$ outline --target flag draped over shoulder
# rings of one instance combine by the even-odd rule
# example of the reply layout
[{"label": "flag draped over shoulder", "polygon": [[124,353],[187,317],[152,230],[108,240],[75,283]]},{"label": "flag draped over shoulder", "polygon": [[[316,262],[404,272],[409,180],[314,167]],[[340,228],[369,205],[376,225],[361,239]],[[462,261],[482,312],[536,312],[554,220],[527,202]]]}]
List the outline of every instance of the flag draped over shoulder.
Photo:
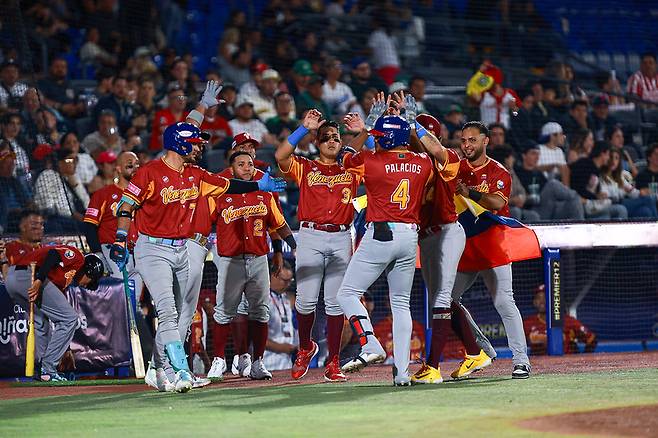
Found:
[{"label": "flag draped over shoulder", "polygon": [[535,232],[515,219],[496,215],[469,199],[456,194],[455,204],[459,219],[466,233],[466,245],[457,270],[464,272],[475,272],[519,261],[541,257],[541,251],[538,239]]}]

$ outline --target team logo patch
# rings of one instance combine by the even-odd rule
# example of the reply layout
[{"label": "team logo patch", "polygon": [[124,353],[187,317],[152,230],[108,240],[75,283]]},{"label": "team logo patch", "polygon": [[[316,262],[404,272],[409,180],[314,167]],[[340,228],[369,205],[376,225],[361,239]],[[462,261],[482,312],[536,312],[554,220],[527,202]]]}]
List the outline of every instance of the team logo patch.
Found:
[{"label": "team logo patch", "polygon": [[232,202],[232,198],[231,197],[227,197],[226,200],[226,202],[230,203]]},{"label": "team logo patch", "polygon": [[112,197],[113,200],[115,200],[119,197],[118,196],[117,194],[113,194]]},{"label": "team logo patch", "polygon": [[163,176],[162,179],[163,182],[166,183],[170,180],[169,179],[167,176]]},{"label": "team logo patch", "polygon": [[192,182],[194,181],[194,177],[192,176],[191,176],[187,179]]},{"label": "team logo patch", "polygon": [[128,192],[129,192],[136,196],[139,196],[141,192],[141,189],[132,183],[129,183],[128,187],[127,188]]},{"label": "team logo patch", "polygon": [[502,180],[498,180],[496,184],[498,189],[499,189],[499,190],[504,188],[504,182]]},{"label": "team logo patch", "polygon": [[386,129],[386,128],[391,129],[400,129],[401,127],[401,126],[397,124],[385,123],[381,126]]},{"label": "team logo patch", "polygon": [[188,138],[193,136],[193,132],[186,130],[179,132],[179,135],[184,138]]},{"label": "team logo patch", "polygon": [[86,215],[93,216],[98,216],[99,212],[99,210],[98,209],[89,207],[89,208],[86,209]]},{"label": "team logo patch", "polygon": [[66,250],[64,254],[64,257],[68,259],[73,259],[75,257],[75,253],[71,250]]},{"label": "team logo patch", "polygon": [[262,195],[257,195],[257,197],[259,200],[263,200],[264,199]]}]

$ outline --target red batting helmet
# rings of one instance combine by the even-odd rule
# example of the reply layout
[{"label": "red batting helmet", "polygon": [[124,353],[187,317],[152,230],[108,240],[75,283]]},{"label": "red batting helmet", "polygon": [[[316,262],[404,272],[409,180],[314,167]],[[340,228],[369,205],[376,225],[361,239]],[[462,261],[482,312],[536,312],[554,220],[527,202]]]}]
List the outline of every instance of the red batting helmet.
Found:
[{"label": "red batting helmet", "polygon": [[439,138],[441,135],[441,123],[433,116],[429,114],[421,114],[416,117],[416,121],[421,125],[427,130],[431,132],[435,137]]}]

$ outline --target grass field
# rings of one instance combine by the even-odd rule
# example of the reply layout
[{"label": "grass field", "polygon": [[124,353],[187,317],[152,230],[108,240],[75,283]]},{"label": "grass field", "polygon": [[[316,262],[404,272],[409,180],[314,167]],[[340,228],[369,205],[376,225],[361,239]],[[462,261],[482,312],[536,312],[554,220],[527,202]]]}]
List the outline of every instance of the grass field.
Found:
[{"label": "grass field", "polygon": [[562,436],[557,434],[534,432],[516,425],[519,420],[531,417],[632,405],[658,404],[658,371],[649,369],[568,374],[543,374],[521,381],[504,376],[487,376],[438,385],[395,388],[387,381],[363,383],[267,386],[235,388],[220,384],[185,394],[163,394],[152,392],[77,395],[0,401],[0,436],[144,436],[148,434],[155,436],[341,436],[410,436],[417,433],[426,436]]}]

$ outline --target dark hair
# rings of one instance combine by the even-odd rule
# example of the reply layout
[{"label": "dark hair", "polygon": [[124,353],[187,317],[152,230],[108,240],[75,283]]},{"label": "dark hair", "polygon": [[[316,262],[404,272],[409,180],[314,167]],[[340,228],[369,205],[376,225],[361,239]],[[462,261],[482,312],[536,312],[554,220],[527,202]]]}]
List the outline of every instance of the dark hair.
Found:
[{"label": "dark hair", "polygon": [[657,149],[658,151],[658,143],[653,143],[649,145],[646,151],[646,156],[647,158],[651,156]]},{"label": "dark hair", "polygon": [[65,132],[61,137],[59,141],[61,147],[63,148],[66,140],[70,135],[75,135],[77,139],[77,133],[74,131],[67,131],[69,132]]},{"label": "dark hair", "polygon": [[611,73],[609,71],[605,71],[600,73],[595,76],[595,80],[596,84],[599,89],[602,89],[605,84],[609,81],[611,77]]},{"label": "dark hair", "polygon": [[18,118],[21,123],[23,122],[23,117],[18,113],[8,112],[3,115],[0,119],[0,124],[4,125],[8,125],[11,121],[12,118]]},{"label": "dark hair", "polygon": [[489,132],[490,131],[491,131],[495,128],[501,128],[506,134],[507,130],[503,124],[495,122],[488,125]]},{"label": "dark hair", "polygon": [[611,147],[609,143],[606,141],[596,141],[589,156],[591,159],[599,157],[599,156],[608,151],[610,151]]},{"label": "dark hair", "polygon": [[98,119],[105,116],[110,116],[114,118],[116,121],[116,115],[114,111],[110,109],[102,109],[98,117]]},{"label": "dark hair", "polygon": [[237,158],[238,156],[245,155],[249,156],[252,160],[253,161],[253,158],[251,154],[243,150],[241,150],[230,154],[229,159],[229,164],[233,164],[233,163]]},{"label": "dark hair", "polygon": [[610,141],[612,137],[617,130],[621,130],[623,132],[622,126],[620,124],[616,124],[607,128],[606,129],[604,137],[606,141]]},{"label": "dark hair", "polygon": [[654,59],[655,62],[656,58],[656,55],[652,52],[645,52],[641,54],[640,58],[641,60],[645,58],[646,57],[650,57]]},{"label": "dark hair", "polygon": [[318,139],[321,135],[322,131],[332,127],[336,129],[339,133],[340,131],[340,127],[337,122],[333,121],[326,121],[318,127],[317,132]]},{"label": "dark hair", "polygon": [[579,106],[585,106],[587,109],[588,105],[587,101],[580,99],[578,99],[573,102],[572,102],[570,106],[570,110],[572,110]]},{"label": "dark hair", "polygon": [[31,207],[27,207],[23,209],[22,209],[19,216],[19,223],[30,216],[36,215],[37,216],[44,217],[44,215],[40,211],[35,208]]},{"label": "dark hair", "polygon": [[421,81],[426,82],[426,80],[424,77],[416,75],[411,77],[408,82],[409,86],[416,81]]},{"label": "dark hair", "polygon": [[[283,262],[281,269],[284,270],[290,270],[294,275],[294,271],[291,265],[288,261],[284,259]],[[269,269],[270,274],[273,274],[275,270],[275,267],[270,260]]]},{"label": "dark hair", "polygon": [[112,85],[114,85],[117,81],[122,80],[126,80],[124,81],[128,82],[128,78],[124,75],[118,75],[114,77],[112,81]]},{"label": "dark hair", "polygon": [[116,72],[114,70],[107,68],[100,68],[96,73],[96,80],[100,82],[101,81],[105,79],[112,78],[116,76]]},{"label": "dark hair", "polygon": [[504,161],[512,155],[514,155],[514,151],[511,147],[506,145],[502,145],[491,150],[488,154],[489,157],[504,166]]},{"label": "dark hair", "polygon": [[487,137],[491,137],[490,136],[489,130],[485,124],[480,121],[470,121],[465,123],[462,127],[462,131],[463,131],[468,128],[473,128],[478,129],[479,132]]},{"label": "dark hair", "polygon": [[592,131],[584,128],[579,128],[576,132],[572,134],[569,140],[569,149],[572,149],[578,152],[581,152],[585,139],[589,136]]}]

